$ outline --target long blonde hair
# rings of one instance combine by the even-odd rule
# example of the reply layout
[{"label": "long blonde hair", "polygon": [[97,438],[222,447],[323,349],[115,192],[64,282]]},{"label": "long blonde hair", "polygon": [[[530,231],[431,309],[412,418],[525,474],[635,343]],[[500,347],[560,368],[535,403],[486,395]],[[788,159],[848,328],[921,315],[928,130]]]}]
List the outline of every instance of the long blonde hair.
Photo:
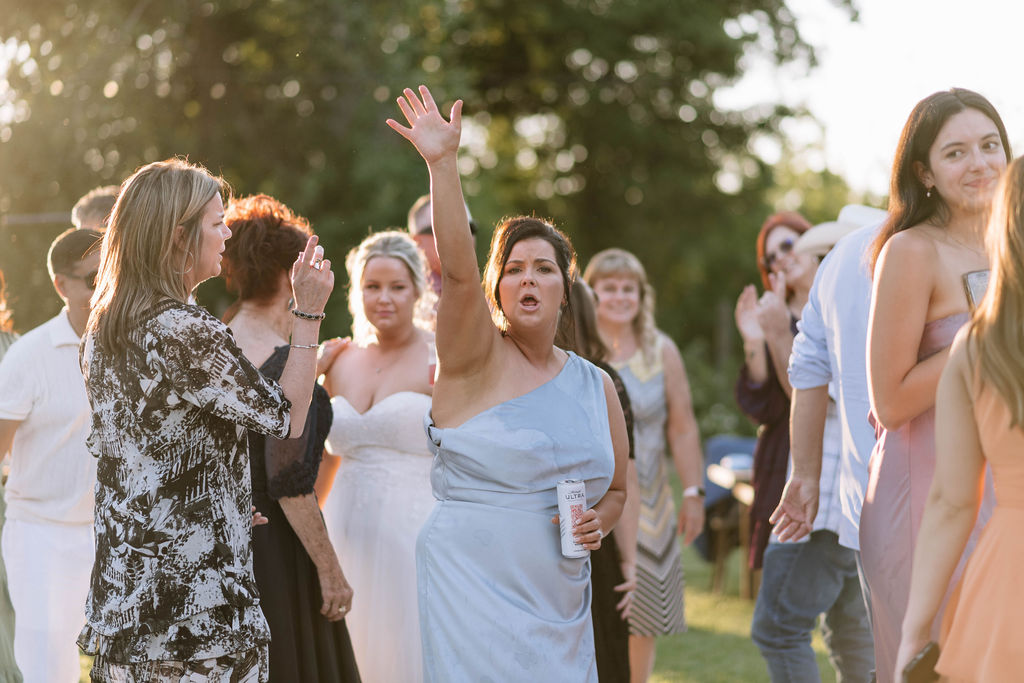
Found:
[{"label": "long blonde hair", "polygon": [[1012,417],[1011,426],[1024,426],[1024,310],[1024,161],[1017,159],[1011,163],[1000,181],[986,233],[986,247],[993,264],[987,291],[973,318],[968,334],[974,350],[977,354],[980,379],[992,385],[1007,403]]},{"label": "long blonde hair", "polygon": [[[218,194],[226,195],[229,190],[225,182],[202,167],[179,158],[144,165],[123,183],[103,241],[97,287],[92,299],[92,310],[86,331],[94,333],[99,346],[110,352],[122,351],[127,346],[127,334],[139,314],[163,298],[186,302],[190,294],[184,277],[195,265],[200,252],[202,235],[200,219],[204,206]],[[175,240],[176,226],[183,226],[182,240]]]},{"label": "long blonde hair", "polygon": [[640,309],[632,324],[633,331],[641,350],[645,363],[651,365],[655,363],[658,346],[658,331],[654,319],[655,299],[654,291],[649,282],[644,267],[637,257],[628,251],[618,248],[610,248],[599,252],[592,257],[584,272],[584,278],[593,290],[597,290],[596,284],[601,278],[621,276],[631,277],[637,281],[640,292]]},{"label": "long blonde hair", "polygon": [[399,259],[407,267],[417,298],[414,310],[414,324],[422,329],[433,331],[433,313],[436,296],[427,282],[425,255],[405,231],[389,230],[370,235],[348,253],[345,261],[346,269],[349,275],[348,306],[353,319],[352,326],[353,340],[361,345],[375,340],[374,328],[366,316],[363,303],[362,278],[367,262],[376,257],[390,257]]}]

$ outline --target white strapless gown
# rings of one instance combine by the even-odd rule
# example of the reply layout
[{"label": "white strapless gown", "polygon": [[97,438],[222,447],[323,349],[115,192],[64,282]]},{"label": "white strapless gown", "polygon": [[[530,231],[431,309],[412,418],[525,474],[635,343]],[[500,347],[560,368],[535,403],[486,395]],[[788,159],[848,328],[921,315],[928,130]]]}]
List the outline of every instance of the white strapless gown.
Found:
[{"label": "white strapless gown", "polygon": [[435,505],[430,480],[432,456],[422,422],[432,403],[429,395],[408,391],[389,395],[361,415],[341,396],[331,399],[334,417],[327,443],[330,452],[343,458],[331,492],[323,506],[324,521],[354,595],[351,611],[345,619],[363,683],[418,683],[423,680],[415,553],[417,534]]}]

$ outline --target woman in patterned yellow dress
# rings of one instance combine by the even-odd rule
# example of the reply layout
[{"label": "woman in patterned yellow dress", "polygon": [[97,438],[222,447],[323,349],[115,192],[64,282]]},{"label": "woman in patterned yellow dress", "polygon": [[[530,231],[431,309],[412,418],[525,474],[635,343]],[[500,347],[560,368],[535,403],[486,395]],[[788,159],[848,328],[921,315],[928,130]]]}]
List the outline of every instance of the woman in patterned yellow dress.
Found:
[{"label": "woman in patterned yellow dress", "polygon": [[[630,655],[631,681],[645,681],[653,670],[656,636],[684,632],[683,576],[677,530],[688,544],[700,533],[704,523],[703,476],[703,457],[687,377],[680,352],[672,340],[654,326],[654,295],[641,262],[632,254],[620,249],[609,249],[594,255],[583,275],[598,297],[598,326],[603,341],[612,351],[611,364],[621,376],[631,400],[634,417],[635,459],[640,486],[641,503],[636,566],[636,587],[630,611]],[[677,522],[669,480],[666,455],[670,455],[683,486],[683,500]]]}]

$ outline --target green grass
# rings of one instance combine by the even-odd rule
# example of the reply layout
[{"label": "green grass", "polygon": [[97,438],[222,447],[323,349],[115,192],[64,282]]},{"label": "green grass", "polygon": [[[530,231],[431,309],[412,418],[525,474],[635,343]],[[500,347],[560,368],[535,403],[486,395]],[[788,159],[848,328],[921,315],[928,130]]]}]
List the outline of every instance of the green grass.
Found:
[{"label": "green grass", "polygon": [[[656,664],[651,683],[752,683],[769,680],[765,664],[758,650],[750,639],[750,626],[754,605],[753,601],[738,597],[740,553],[734,551],[728,561],[726,589],[722,595],[710,592],[711,568],[695,550],[688,548],[683,550],[683,562],[686,574],[686,613],[689,630],[683,634],[662,637],[658,640]],[[828,662],[820,634],[816,634],[813,644],[824,683],[835,683],[835,674]]]}]

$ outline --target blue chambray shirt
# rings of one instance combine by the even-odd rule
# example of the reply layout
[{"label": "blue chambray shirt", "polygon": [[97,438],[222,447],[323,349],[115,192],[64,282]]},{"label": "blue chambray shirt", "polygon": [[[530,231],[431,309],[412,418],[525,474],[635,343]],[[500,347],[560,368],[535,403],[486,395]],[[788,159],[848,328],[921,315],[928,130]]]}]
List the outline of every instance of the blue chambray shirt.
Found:
[{"label": "blue chambray shirt", "polygon": [[[833,513],[829,509],[838,506],[840,512],[839,539],[843,546],[859,551],[859,520],[868,480],[868,463],[875,441],[875,433],[868,421],[870,406],[867,385],[866,349],[871,290],[867,251],[881,225],[874,225],[858,229],[840,240],[820,265],[799,324],[799,332],[794,341],[788,372],[791,385],[798,389],[809,389],[829,384],[835,397],[841,442],[838,466],[838,496],[826,497],[824,484],[821,489],[818,518],[825,520]],[[823,449],[823,481],[825,475],[828,450]]]}]

